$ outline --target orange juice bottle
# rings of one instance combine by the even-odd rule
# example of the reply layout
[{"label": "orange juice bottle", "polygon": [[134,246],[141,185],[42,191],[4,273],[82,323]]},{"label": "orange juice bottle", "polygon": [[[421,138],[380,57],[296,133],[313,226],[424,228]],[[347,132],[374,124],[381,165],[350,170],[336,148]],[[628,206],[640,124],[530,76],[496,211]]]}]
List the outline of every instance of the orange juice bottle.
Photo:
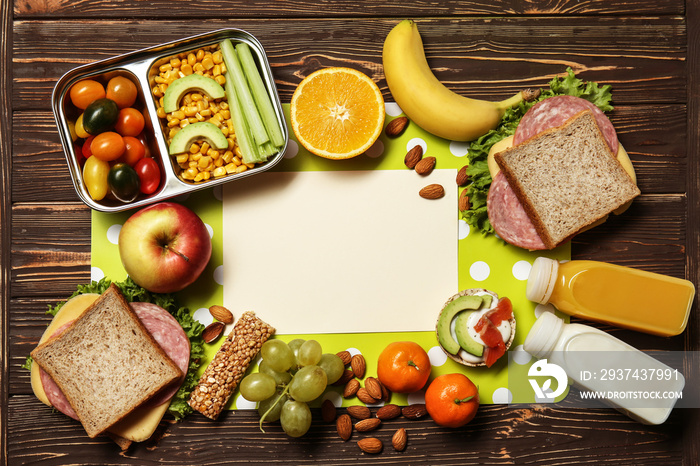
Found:
[{"label": "orange juice bottle", "polygon": [[691,281],[598,261],[576,260],[562,262],[539,256],[534,262],[527,281],[527,299],[542,304],[552,303],[560,311],[572,316],[662,336],[673,336],[684,332],[695,293],[695,287]]}]

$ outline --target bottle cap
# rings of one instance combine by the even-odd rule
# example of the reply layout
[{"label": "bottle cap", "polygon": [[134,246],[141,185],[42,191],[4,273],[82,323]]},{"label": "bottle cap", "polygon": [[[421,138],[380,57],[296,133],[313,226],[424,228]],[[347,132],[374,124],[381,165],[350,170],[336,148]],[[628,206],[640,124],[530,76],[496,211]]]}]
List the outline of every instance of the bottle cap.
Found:
[{"label": "bottle cap", "polygon": [[526,294],[528,300],[543,304],[548,303],[557,280],[559,263],[555,260],[544,257],[538,257],[534,262],[529,274],[527,281]]},{"label": "bottle cap", "polygon": [[529,332],[523,345],[524,350],[536,358],[541,359],[549,356],[556,344],[563,328],[564,321],[558,317],[552,312],[546,311],[538,318]]}]

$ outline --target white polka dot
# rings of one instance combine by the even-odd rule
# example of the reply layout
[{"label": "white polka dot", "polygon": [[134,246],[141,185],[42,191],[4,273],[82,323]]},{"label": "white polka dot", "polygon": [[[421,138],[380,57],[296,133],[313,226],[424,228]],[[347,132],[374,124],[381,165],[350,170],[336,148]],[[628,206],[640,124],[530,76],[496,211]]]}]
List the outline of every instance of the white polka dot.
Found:
[{"label": "white polka dot", "polygon": [[359,354],[361,354],[361,353],[357,348],[351,347],[346,349],[350,354],[352,356]]},{"label": "white polka dot", "polygon": [[460,219],[458,222],[458,237],[460,240],[464,239],[469,235],[470,231],[470,227],[468,223],[464,220]]},{"label": "white polka dot", "polygon": [[409,151],[414,147],[418,145],[421,146],[424,154],[427,152],[427,145],[425,141],[421,138],[413,138],[408,142],[406,146],[406,150]]},{"label": "white polka dot", "polygon": [[212,193],[215,199],[219,201],[223,201],[223,187],[222,185],[218,185],[213,188]]},{"label": "white polka dot", "polygon": [[422,389],[420,391],[408,394],[407,399],[408,404],[421,404],[425,403],[425,393]]},{"label": "white polka dot", "polygon": [[474,280],[478,281],[482,281],[488,278],[490,272],[490,268],[488,264],[482,261],[478,261],[473,263],[470,267],[470,275]]},{"label": "white polka dot", "polygon": [[212,227],[208,224],[205,223],[205,226],[209,234],[210,238],[214,238],[213,237],[214,232]]},{"label": "white polka dot", "polygon": [[257,404],[258,403],[247,400],[246,398],[239,394],[239,395],[235,401],[235,405],[236,409],[245,410],[252,410],[256,409]]},{"label": "white polka dot", "polygon": [[96,281],[98,281],[105,277],[104,273],[100,268],[96,267],[92,267],[91,270],[91,280]]},{"label": "white polka dot", "polygon": [[380,156],[384,153],[384,146],[383,142],[379,139],[378,138],[375,142],[365,153],[368,157],[375,158],[379,157]]},{"label": "white polka dot", "polygon": [[386,114],[393,117],[401,115],[403,112],[402,110],[397,103],[391,102],[385,102],[385,110]]},{"label": "white polka dot", "polygon": [[193,312],[193,319],[205,326],[209,325],[213,322],[213,318],[208,309],[206,308],[200,308]]},{"label": "white polka dot", "polygon": [[213,277],[216,283],[220,285],[223,285],[223,281],[224,275],[223,265],[216,267],[213,273]]},{"label": "white polka dot", "polygon": [[522,281],[527,280],[529,274],[531,269],[531,265],[528,261],[522,260],[515,263],[512,268],[512,273],[515,278]]},{"label": "white polka dot", "polygon": [[455,156],[460,157],[467,155],[470,144],[469,142],[452,141],[449,145],[449,149],[451,153]]},{"label": "white polka dot", "polygon": [[494,404],[507,404],[511,403],[513,398],[512,394],[508,388],[501,387],[501,388],[496,389],[493,393],[492,397]]},{"label": "white polka dot", "polygon": [[513,362],[518,363],[516,364],[523,365],[528,364],[531,360],[531,355],[524,350],[522,345],[518,345],[511,350],[511,355]]},{"label": "white polka dot", "polygon": [[287,146],[284,154],[284,158],[290,159],[295,157],[298,153],[299,149],[299,144],[295,141],[290,139],[287,144]]},{"label": "white polka dot", "polygon": [[329,391],[324,394],[322,401],[329,400],[332,402],[335,407],[341,407],[342,405],[343,399],[340,393],[339,393],[335,391]]},{"label": "white polka dot", "polygon": [[115,225],[110,226],[107,231],[107,239],[110,243],[114,244],[118,244],[118,240],[120,231],[123,225],[119,224],[115,224]]},{"label": "white polka dot", "polygon": [[555,308],[550,304],[545,305],[539,304],[535,307],[534,313],[536,318],[538,318],[545,312],[550,312],[554,313],[555,312]]},{"label": "white polka dot", "polygon": [[438,346],[434,346],[428,350],[427,354],[428,354],[431,365],[438,367],[443,365],[447,362],[447,357],[443,350]]}]

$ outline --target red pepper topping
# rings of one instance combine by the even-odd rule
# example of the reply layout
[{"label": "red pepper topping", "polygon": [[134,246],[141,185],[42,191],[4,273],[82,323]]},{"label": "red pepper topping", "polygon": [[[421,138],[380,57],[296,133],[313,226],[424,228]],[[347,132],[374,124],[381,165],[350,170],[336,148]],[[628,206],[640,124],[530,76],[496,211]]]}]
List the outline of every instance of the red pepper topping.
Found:
[{"label": "red pepper topping", "polygon": [[489,368],[507,351],[501,334],[497,327],[504,321],[513,318],[512,308],[512,304],[508,297],[503,297],[495,307],[487,312],[482,316],[474,327],[485,344],[484,357],[485,363]]}]

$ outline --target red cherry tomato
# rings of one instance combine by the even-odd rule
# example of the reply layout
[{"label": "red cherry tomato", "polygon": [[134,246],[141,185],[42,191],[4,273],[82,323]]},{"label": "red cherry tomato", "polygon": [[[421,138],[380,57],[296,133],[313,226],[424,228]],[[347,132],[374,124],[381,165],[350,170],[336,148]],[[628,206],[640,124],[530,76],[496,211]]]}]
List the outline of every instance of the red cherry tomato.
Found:
[{"label": "red cherry tomato", "polygon": [[112,161],[118,159],[125,151],[125,144],[122,136],[114,132],[108,131],[99,134],[95,136],[91,144],[91,149],[93,156],[104,161]]},{"label": "red cherry tomato", "polygon": [[89,158],[92,154],[91,148],[91,144],[94,138],[94,136],[89,136],[85,141],[82,146],[81,151],[85,159]]},{"label": "red cherry tomato", "polygon": [[145,120],[143,114],[139,111],[133,108],[122,108],[119,112],[115,126],[116,131],[123,136],[130,136],[134,137],[139,135],[143,131],[145,124]]},{"label": "red cherry tomato", "polygon": [[136,85],[129,79],[123,76],[117,76],[109,80],[107,85],[106,96],[116,102],[119,108],[126,108],[131,106],[135,103],[138,94]]},{"label": "red cherry tomato", "polygon": [[128,136],[123,137],[125,145],[125,151],[123,155],[118,159],[118,162],[126,163],[133,168],[139,160],[145,157],[145,148],[139,139],[134,137]]},{"label": "red cherry tomato", "polygon": [[151,194],[157,190],[160,184],[160,169],[157,162],[151,158],[141,158],[136,164],[134,168],[140,180],[140,189],[143,194]]},{"label": "red cherry tomato", "polygon": [[143,133],[142,133],[137,137],[139,140],[143,145],[145,149],[145,153],[144,157],[151,157],[151,153],[147,138],[145,134]]},{"label": "red cherry tomato", "polygon": [[71,102],[80,109],[86,109],[89,104],[98,99],[105,97],[105,90],[102,84],[94,80],[89,79],[85,79],[74,84],[69,91]]},{"label": "red cherry tomato", "polygon": [[82,168],[87,158],[83,155],[81,146],[78,144],[74,144],[74,151],[76,160],[81,168]]}]

